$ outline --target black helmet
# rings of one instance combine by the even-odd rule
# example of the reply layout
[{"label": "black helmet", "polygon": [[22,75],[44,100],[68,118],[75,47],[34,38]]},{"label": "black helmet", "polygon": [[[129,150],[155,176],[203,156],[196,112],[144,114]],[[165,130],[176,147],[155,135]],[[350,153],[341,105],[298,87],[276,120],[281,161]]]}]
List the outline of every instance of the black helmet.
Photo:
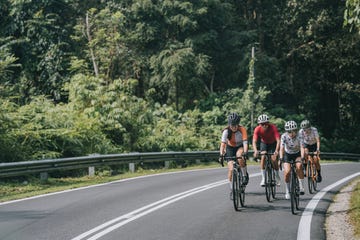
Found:
[{"label": "black helmet", "polygon": [[235,113],[231,113],[228,117],[228,124],[231,125],[238,125],[240,122],[240,117],[239,115]]},{"label": "black helmet", "polygon": [[301,128],[304,129],[310,128],[310,124],[309,120],[303,120],[300,125],[301,125]]}]

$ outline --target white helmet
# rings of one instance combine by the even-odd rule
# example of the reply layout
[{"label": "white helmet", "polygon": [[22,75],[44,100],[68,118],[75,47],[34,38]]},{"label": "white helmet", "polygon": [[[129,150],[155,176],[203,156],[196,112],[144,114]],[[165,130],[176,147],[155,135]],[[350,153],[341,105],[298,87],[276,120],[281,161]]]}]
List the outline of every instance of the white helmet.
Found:
[{"label": "white helmet", "polygon": [[264,123],[270,122],[269,121],[269,117],[265,114],[263,114],[258,117],[258,122],[259,124]]},{"label": "white helmet", "polygon": [[287,121],[285,124],[285,130],[288,131],[292,131],[297,129],[297,125],[295,121]]}]

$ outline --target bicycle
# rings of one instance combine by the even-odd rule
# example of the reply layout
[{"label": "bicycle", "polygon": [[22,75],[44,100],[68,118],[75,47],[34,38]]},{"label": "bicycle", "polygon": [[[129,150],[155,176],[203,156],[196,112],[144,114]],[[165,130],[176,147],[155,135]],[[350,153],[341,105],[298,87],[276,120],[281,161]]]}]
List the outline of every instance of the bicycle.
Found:
[{"label": "bicycle", "polygon": [[308,161],[306,170],[306,174],[308,181],[308,185],[309,193],[313,193],[313,192],[317,191],[317,182],[318,172],[317,172],[315,163],[313,158],[318,155],[317,154],[316,152],[309,152],[308,155]]},{"label": "bicycle", "polygon": [[235,211],[239,211],[240,207],[244,207],[245,205],[245,190],[246,186],[243,182],[243,174],[237,161],[237,159],[241,159],[241,157],[238,157],[234,156],[230,157],[220,156],[221,160],[221,165],[224,166],[223,160],[231,160],[234,162],[232,174],[232,198],[234,206]]},{"label": "bicycle", "polygon": [[266,198],[268,202],[271,202],[271,196],[274,200],[275,199],[276,193],[276,185],[275,170],[272,163],[271,156],[275,154],[273,153],[261,153],[257,154],[261,157],[261,156],[265,156],[265,190]]}]

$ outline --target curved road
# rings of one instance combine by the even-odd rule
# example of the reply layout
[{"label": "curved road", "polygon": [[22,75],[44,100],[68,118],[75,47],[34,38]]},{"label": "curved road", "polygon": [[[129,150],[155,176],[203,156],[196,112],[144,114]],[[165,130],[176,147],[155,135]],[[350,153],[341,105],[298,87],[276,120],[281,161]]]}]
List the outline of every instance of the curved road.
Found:
[{"label": "curved road", "polygon": [[260,178],[259,166],[251,166],[247,169],[251,177],[246,192],[246,207],[235,213],[232,203],[229,199],[229,187],[226,180],[226,168],[199,170],[155,175],[130,179],[84,188],[15,201],[0,204],[0,239],[5,240],[82,240],[155,239],[173,240],[194,239],[198,240],[207,239],[302,239],[326,239],[324,225],[326,211],[334,196],[346,183],[360,174],[360,163],[345,163],[341,164],[322,164],[323,182],[318,185],[319,191],[315,194],[306,194],[301,197],[299,214],[291,215],[289,200],[284,200],[284,182],[278,189],[277,199],[270,203],[266,201],[263,188],[259,186]]}]

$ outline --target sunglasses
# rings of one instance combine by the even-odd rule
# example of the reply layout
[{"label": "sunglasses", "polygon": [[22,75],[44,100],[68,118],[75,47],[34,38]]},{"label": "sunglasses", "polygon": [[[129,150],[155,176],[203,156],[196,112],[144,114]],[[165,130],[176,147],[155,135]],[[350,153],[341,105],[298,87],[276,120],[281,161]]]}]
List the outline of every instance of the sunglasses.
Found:
[{"label": "sunglasses", "polygon": [[296,131],[295,130],[292,130],[288,131],[285,132],[289,133],[296,133]]},{"label": "sunglasses", "polygon": [[270,124],[268,123],[262,123],[259,125],[264,126],[268,126]]}]

